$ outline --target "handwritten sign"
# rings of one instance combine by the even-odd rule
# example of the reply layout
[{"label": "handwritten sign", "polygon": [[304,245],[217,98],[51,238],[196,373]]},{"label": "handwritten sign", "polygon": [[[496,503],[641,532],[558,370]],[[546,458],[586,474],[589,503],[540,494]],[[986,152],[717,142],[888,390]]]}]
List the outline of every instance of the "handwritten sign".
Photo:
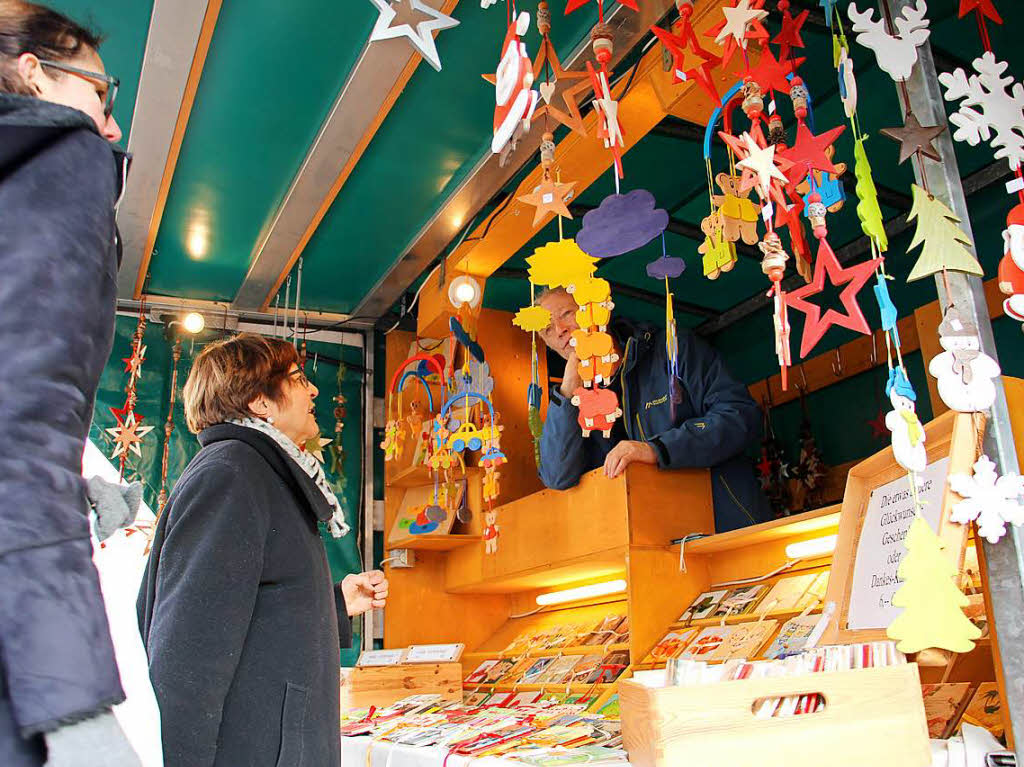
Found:
[{"label": "handwritten sign", "polygon": [[409,647],[404,662],[409,663],[441,663],[458,661],[461,656],[464,646],[463,644],[438,644],[434,645],[414,645]]},{"label": "handwritten sign", "polygon": [[360,656],[357,665],[361,667],[391,666],[398,665],[402,662],[407,649],[404,648],[400,649],[395,649],[364,651]]},{"label": "handwritten sign", "polygon": [[[896,572],[906,550],[903,543],[915,513],[909,477],[904,476],[873,490],[870,494],[858,543],[851,587],[847,621],[849,630],[885,629],[901,611],[891,605],[892,597],[902,583]],[[941,514],[943,497],[950,461],[948,457],[934,462],[917,475],[919,499],[922,503],[922,513],[933,529],[937,530]]]}]

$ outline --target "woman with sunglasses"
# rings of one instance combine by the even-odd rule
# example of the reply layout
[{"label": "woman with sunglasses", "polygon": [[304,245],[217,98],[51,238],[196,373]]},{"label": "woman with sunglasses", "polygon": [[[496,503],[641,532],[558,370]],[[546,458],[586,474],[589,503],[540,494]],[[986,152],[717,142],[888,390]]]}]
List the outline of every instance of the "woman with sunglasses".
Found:
[{"label": "woman with sunglasses", "polygon": [[118,254],[114,209],[123,185],[126,157],[115,145],[122,133],[110,113],[118,81],[105,74],[95,35],[55,11],[20,0],[0,0],[0,695],[0,764],[5,767],[138,765],[138,761],[110,711],[123,697],[96,571],[91,560],[87,498],[81,467],[98,381],[112,347]]}]

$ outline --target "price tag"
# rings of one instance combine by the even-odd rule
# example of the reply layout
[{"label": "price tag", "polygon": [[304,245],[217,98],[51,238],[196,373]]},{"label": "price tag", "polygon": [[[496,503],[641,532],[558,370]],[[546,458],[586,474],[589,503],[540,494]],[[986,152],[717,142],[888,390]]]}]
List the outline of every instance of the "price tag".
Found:
[{"label": "price tag", "polygon": [[361,654],[357,664],[358,667],[385,666],[389,666],[400,665],[407,650],[403,649],[397,649],[365,651]]},{"label": "price tag", "polygon": [[774,213],[774,208],[772,202],[768,201],[762,208],[761,214],[763,219],[766,223],[770,221]]},{"label": "price tag", "polygon": [[460,658],[464,648],[464,644],[439,644],[435,645],[414,645],[408,648],[404,662],[409,663],[434,663],[455,662]]},{"label": "price tag", "polygon": [[1014,194],[1023,190],[1024,190],[1024,177],[1020,178],[1015,178],[1006,183],[1006,189],[1008,194]]}]

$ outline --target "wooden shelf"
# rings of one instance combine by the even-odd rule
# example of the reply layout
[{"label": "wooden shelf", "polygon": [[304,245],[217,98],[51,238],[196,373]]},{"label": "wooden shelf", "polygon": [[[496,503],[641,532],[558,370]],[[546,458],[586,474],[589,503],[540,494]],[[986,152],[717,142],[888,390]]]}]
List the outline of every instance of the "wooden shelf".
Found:
[{"label": "wooden shelf", "polygon": [[463,689],[468,691],[519,692],[556,690],[565,690],[567,686],[570,692],[587,692],[592,690],[596,693],[605,690],[616,683],[586,684],[575,683],[567,685],[563,683],[533,684],[522,684],[518,685],[508,684],[486,684],[476,685],[463,683]]},{"label": "wooden shelf", "polygon": [[[407,488],[420,487],[434,484],[434,477],[430,469],[423,464],[418,466],[411,466],[396,472],[386,479],[386,487]],[[466,466],[466,477],[480,471],[479,467]],[[458,472],[454,479],[461,479],[461,472]]]},{"label": "wooden shelf", "polygon": [[[723,617],[698,619],[689,622],[677,621],[670,625],[670,629],[694,628],[721,625],[723,621]],[[727,616],[724,620],[724,625],[732,625],[756,622],[761,619],[761,615],[754,613],[749,614]],[[786,611],[771,611],[764,616],[765,620],[772,619],[784,621],[802,614],[803,610],[790,610]],[[812,611],[810,615],[818,615],[821,613]]]},{"label": "wooden shelf", "polygon": [[386,550],[399,549],[407,549],[437,551],[447,551],[481,541],[483,536],[475,535],[453,534],[439,534],[435,535],[425,534],[424,535],[412,536],[387,543]]},{"label": "wooden shelf", "polygon": [[469,658],[484,660],[529,657],[534,658],[579,655],[601,652],[606,654],[615,651],[630,650],[630,643],[619,643],[607,645],[589,645],[533,650],[526,653],[513,653],[478,651],[463,654],[463,664]]},{"label": "wooden shelf", "polygon": [[732,550],[773,541],[793,538],[838,527],[839,519],[840,505],[833,505],[809,512],[780,519],[754,526],[739,529],[687,542],[684,547],[686,554],[707,554]]}]

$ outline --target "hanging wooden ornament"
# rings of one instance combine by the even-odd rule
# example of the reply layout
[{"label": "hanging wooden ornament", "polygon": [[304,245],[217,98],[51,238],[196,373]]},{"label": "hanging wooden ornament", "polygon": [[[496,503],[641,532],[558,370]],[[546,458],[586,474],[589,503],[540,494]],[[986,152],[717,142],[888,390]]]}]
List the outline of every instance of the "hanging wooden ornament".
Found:
[{"label": "hanging wooden ornament", "polygon": [[960,0],[958,17],[962,18],[972,11],[974,11],[997,24],[1003,24],[1003,21],[993,4],[993,0]]},{"label": "hanging wooden ornament", "polygon": [[905,542],[907,552],[900,563],[897,573],[903,585],[893,594],[892,605],[906,609],[887,628],[888,637],[898,642],[897,649],[904,653],[912,653],[931,648],[939,648],[958,653],[966,653],[974,648],[974,640],[980,638],[982,632],[963,613],[962,609],[969,601],[956,584],[958,571],[943,552],[943,543],[919,512],[911,523]]},{"label": "hanging wooden ornament", "polygon": [[839,93],[847,118],[852,118],[856,112],[858,99],[858,88],[854,73],[854,63],[849,51],[846,47],[842,47],[837,58],[837,73],[839,88]]},{"label": "hanging wooden ornament", "polygon": [[584,438],[588,438],[593,431],[599,432],[606,438],[610,438],[612,429],[616,420],[622,416],[622,411],[619,406],[617,397],[611,389],[597,387],[592,389],[581,387],[575,390],[570,402],[579,409],[578,420]]},{"label": "hanging wooden ornament", "polygon": [[912,250],[923,243],[922,251],[906,281],[914,281],[947,270],[959,271],[983,277],[983,270],[977,260],[966,247],[972,243],[959,226],[960,219],[940,200],[915,184],[912,188],[914,201],[907,221],[918,220],[913,239],[907,250]]},{"label": "hanging wooden ornament", "polygon": [[769,13],[763,9],[764,0],[732,0],[732,5],[722,7],[723,21],[710,28],[705,34],[723,46],[723,65],[728,66],[738,49],[746,50],[749,40],[768,40],[770,36],[761,22]]},{"label": "hanging wooden ornament", "polygon": [[818,0],[819,7],[822,7],[827,27],[832,29],[833,23],[833,17],[835,10],[834,10],[839,0]]},{"label": "hanging wooden ornament", "polygon": [[702,257],[703,274],[709,279],[715,280],[724,272],[732,271],[738,259],[735,243],[727,238],[722,210],[718,210],[703,219],[701,223],[701,229],[705,236],[705,240],[698,248],[698,252]]},{"label": "hanging wooden ornament", "polygon": [[568,288],[576,283],[593,275],[597,267],[597,259],[589,255],[578,246],[575,240],[566,239],[549,243],[536,249],[533,254],[526,259],[530,279],[534,284],[554,288],[561,287]]},{"label": "hanging wooden ornament", "polygon": [[855,3],[851,3],[847,11],[859,44],[872,50],[875,54],[879,67],[897,82],[908,80],[918,57],[917,50],[930,36],[929,21],[925,16],[927,6],[924,0],[917,0],[916,6],[906,6],[894,22],[899,34],[894,35],[889,32],[884,19],[874,20],[874,8],[860,13]]},{"label": "hanging wooden ornament", "polygon": [[541,306],[531,306],[520,309],[513,318],[513,324],[526,332],[540,332],[547,328],[551,321],[551,316],[550,311]]},{"label": "hanging wooden ornament", "polygon": [[114,427],[104,430],[114,438],[115,447],[112,455],[114,459],[126,457],[128,452],[133,453],[141,458],[141,450],[139,446],[142,440],[155,427],[141,425],[141,419],[133,412],[129,412],[123,422]]},{"label": "hanging wooden ornament", "polygon": [[814,170],[835,175],[841,175],[827,151],[844,131],[846,126],[837,127],[815,136],[803,120],[798,120],[797,136],[793,146],[782,151],[780,155],[792,165],[785,174],[790,183],[799,184]]},{"label": "hanging wooden ornament", "polygon": [[1007,316],[1024,323],[1024,202],[1012,208],[1007,217],[1007,228],[1003,231],[1004,253],[998,267],[998,285],[1002,293],[1007,296],[1003,303],[1004,312]]},{"label": "hanging wooden ornament", "polygon": [[547,0],[539,0],[537,12],[537,28],[543,39],[533,69],[534,81],[538,86],[542,101],[534,113],[533,120],[539,121],[549,115],[559,123],[581,136],[587,135],[578,101],[590,87],[588,73],[584,71],[570,71],[565,69],[550,38],[551,24],[551,13]]},{"label": "hanging wooden ornament", "polygon": [[566,204],[566,199],[572,195],[576,182],[559,183],[549,178],[545,178],[532,193],[520,196],[515,199],[535,207],[535,212],[533,222],[535,229],[548,216],[556,215],[571,219],[572,216]]},{"label": "hanging wooden ornament", "polygon": [[484,79],[494,84],[496,103],[493,124],[492,153],[502,155],[503,159],[514,149],[519,137],[527,132],[539,99],[539,93],[531,88],[534,82],[533,66],[521,37],[529,29],[530,15],[523,11],[509,24],[503,44],[501,58],[494,76],[484,75]]},{"label": "hanging wooden ornament", "polygon": [[927,465],[927,455],[925,447],[926,433],[916,413],[916,394],[902,367],[892,367],[886,386],[886,394],[889,398],[893,409],[885,415],[885,424],[892,435],[892,447],[895,460],[905,469],[910,472],[923,472]]},{"label": "hanging wooden ornament", "polygon": [[[567,0],[565,6],[564,15],[568,15],[589,3],[596,1],[594,0]],[[617,0],[619,4],[634,11],[640,11],[636,0]],[[603,16],[603,8],[604,4],[603,0],[596,0],[599,8],[599,13]]]},{"label": "hanging wooden ornament", "polygon": [[880,252],[885,252],[888,247],[887,235],[875,185],[871,169],[864,146],[865,137],[857,137],[854,142],[854,156],[855,160],[854,171],[856,182],[855,191],[858,197],[857,214],[861,223],[862,231],[875,242]]},{"label": "hanging wooden ornament", "polygon": [[741,189],[741,178],[723,172],[716,175],[716,182],[723,194],[713,196],[713,201],[722,218],[722,231],[726,240],[733,243],[741,239],[748,245],[758,244],[759,238],[757,226],[759,216],[757,206],[748,198],[752,188]]},{"label": "hanging wooden ornament", "polygon": [[788,59],[793,48],[805,48],[802,37],[801,30],[809,15],[809,10],[804,9],[794,18],[790,12],[790,4],[788,0],[781,0],[778,4],[778,8],[783,14],[781,31],[772,39],[773,43],[779,46],[779,59],[784,60]]},{"label": "hanging wooden ornament", "polygon": [[769,47],[765,46],[760,53],[760,58],[756,66],[751,68],[749,72],[749,77],[760,86],[763,92],[775,91],[789,94],[793,84],[799,84],[799,80],[793,77],[795,70],[806,60],[802,58],[792,59],[782,58],[782,61],[776,59]]},{"label": "hanging wooden ornament", "polygon": [[611,97],[607,72],[603,68],[597,71],[588,60],[587,67],[594,93],[593,104],[599,118],[597,137],[602,141],[605,148],[610,150],[613,156],[613,162],[615,169],[615,178],[620,180],[623,176],[621,157],[624,150],[624,138],[618,116],[619,102]]},{"label": "hanging wooden ornament", "polygon": [[402,37],[406,37],[427,62],[438,72],[442,69],[434,38],[434,32],[458,26],[459,21],[440,12],[421,0],[393,0],[398,3],[406,2],[411,10],[428,17],[414,24],[405,23],[391,26],[398,13],[389,0],[369,0],[377,9],[379,15],[370,36],[370,42]]},{"label": "hanging wooden ornament", "polygon": [[916,116],[911,112],[906,115],[903,127],[882,128],[878,133],[898,142],[900,147],[899,165],[915,154],[919,153],[936,161],[940,161],[940,155],[932,142],[945,130],[945,126],[922,126]]},{"label": "hanging wooden ornament", "polygon": [[942,400],[950,409],[962,412],[974,412],[987,410],[994,402],[996,395],[994,379],[1001,374],[1000,366],[993,358],[981,351],[981,344],[976,325],[962,318],[955,307],[949,307],[939,327],[940,344],[945,350],[931,359],[928,369],[930,374],[938,380],[938,391]]},{"label": "hanging wooden ornament", "polygon": [[1021,497],[1024,493],[1024,478],[1015,473],[1000,477],[996,471],[996,465],[985,455],[981,455],[973,466],[971,475],[963,474],[949,475],[949,487],[963,499],[953,504],[951,519],[960,524],[978,523],[978,533],[991,544],[995,544],[1005,535],[1007,523],[1019,527],[1024,521],[1024,508],[1021,504]]},{"label": "hanging wooden ornament", "polygon": [[636,189],[624,194],[607,195],[598,207],[584,214],[582,227],[575,241],[586,253],[595,258],[609,258],[630,252],[647,244],[665,231],[669,222],[669,216],[666,210],[657,208],[653,194],[643,189]]},{"label": "hanging wooden ornament", "polygon": [[784,187],[789,181],[787,177],[780,169],[780,160],[785,161],[788,170],[788,162],[782,157],[776,158],[776,146],[761,147],[749,132],[745,132],[738,138],[742,145],[742,158],[735,166],[740,169],[748,169],[755,174],[757,188],[763,200],[767,201],[770,197],[776,197],[783,205],[785,202],[781,197],[780,187],[772,185],[772,181],[778,181]]},{"label": "hanging wooden ornament", "polygon": [[995,159],[1007,159],[1012,170],[1018,170],[1024,157],[1024,86],[1011,76],[1003,76],[1008,67],[1007,62],[997,60],[991,51],[974,60],[973,65],[976,72],[968,77],[963,69],[939,75],[939,81],[945,88],[945,100],[950,101],[961,101],[958,111],[949,116],[949,121],[958,128],[953,135],[954,139],[974,146],[991,138],[991,146],[997,150],[994,155]]},{"label": "hanging wooden ornament", "polygon": [[[831,326],[837,325],[868,335],[871,331],[857,301],[857,294],[870,278],[880,260],[874,259],[846,268],[840,265],[826,238],[827,230],[824,225],[824,206],[812,212],[809,205],[809,214],[814,224],[814,233],[820,243],[816,259],[813,281],[787,294],[789,307],[802,312],[806,315],[800,353],[805,358]],[[839,297],[847,313],[842,313],[830,308],[823,315],[819,306],[807,300],[823,290],[826,277],[833,286],[846,285]],[[822,204],[812,194],[812,206]]]},{"label": "hanging wooden ornament", "polygon": [[693,13],[693,6],[690,2],[677,3],[680,16],[671,32],[655,25],[651,29],[672,58],[673,83],[696,81],[716,104],[720,99],[712,77],[712,70],[721,63],[721,57],[707,51],[700,44],[690,21]]}]

